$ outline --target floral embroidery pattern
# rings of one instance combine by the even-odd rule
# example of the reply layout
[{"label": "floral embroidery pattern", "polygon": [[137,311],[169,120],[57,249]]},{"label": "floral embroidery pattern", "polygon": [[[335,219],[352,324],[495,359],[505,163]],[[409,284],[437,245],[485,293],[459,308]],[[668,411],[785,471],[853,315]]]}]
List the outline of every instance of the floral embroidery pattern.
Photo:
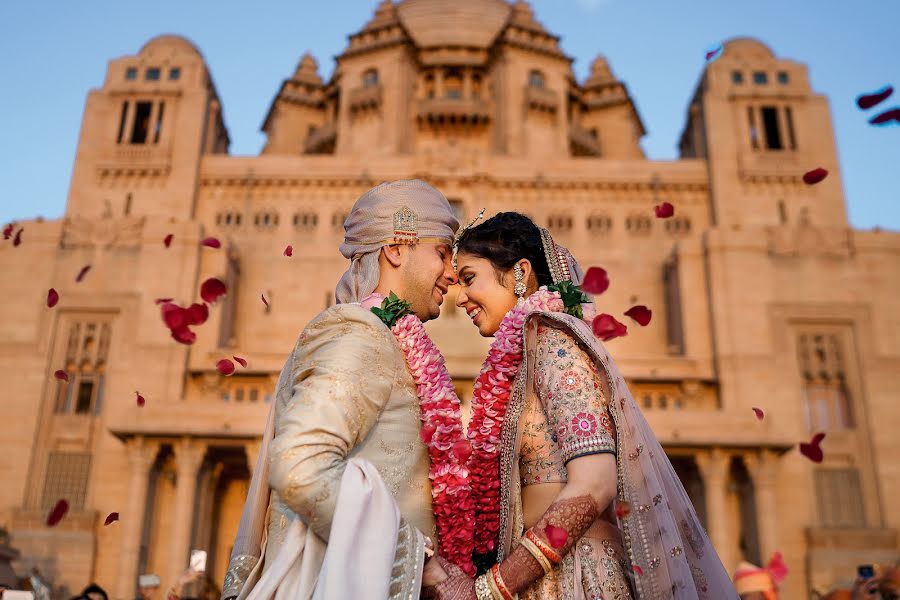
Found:
[{"label": "floral embroidery pattern", "polygon": [[571,419],[572,428],[576,435],[582,437],[591,437],[597,429],[597,418],[592,414],[581,412]]}]

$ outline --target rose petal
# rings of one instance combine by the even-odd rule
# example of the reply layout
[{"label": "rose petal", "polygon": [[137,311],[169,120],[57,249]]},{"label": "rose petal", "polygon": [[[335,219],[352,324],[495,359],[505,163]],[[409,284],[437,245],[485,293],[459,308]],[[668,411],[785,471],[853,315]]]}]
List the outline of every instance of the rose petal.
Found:
[{"label": "rose petal", "polygon": [[224,282],[216,278],[209,278],[202,283],[200,293],[202,299],[206,302],[211,304],[216,302],[218,298],[226,294],[227,290]]},{"label": "rose petal", "polygon": [[900,108],[893,108],[881,113],[869,120],[869,124],[881,126],[892,124],[900,124]]},{"label": "rose petal", "polygon": [[803,180],[805,184],[809,185],[813,185],[818,183],[825,179],[828,175],[828,171],[823,168],[819,167],[807,172],[803,176]]},{"label": "rose petal", "polygon": [[60,499],[48,515],[46,521],[47,526],[50,527],[54,526],[59,523],[68,511],[69,507],[68,501],[64,499]]},{"label": "rose petal", "polygon": [[261,299],[267,308],[269,307],[269,304],[264,295],[265,294],[261,294]]},{"label": "rose petal", "polygon": [[157,298],[155,301],[156,304],[160,304],[169,303],[173,301],[173,298]]},{"label": "rose petal", "polygon": [[606,270],[600,267],[590,267],[585,275],[584,279],[581,286],[583,291],[593,295],[597,295],[601,294],[607,290],[610,284]]},{"label": "rose petal", "polygon": [[231,360],[227,359],[222,359],[217,362],[216,367],[218,372],[226,376],[233,374],[235,370],[235,365]]},{"label": "rose petal", "polygon": [[3,230],[3,234],[4,240],[5,240],[9,239],[12,235],[14,228],[15,223],[10,223],[5,226]]},{"label": "rose petal", "polygon": [[81,282],[87,273],[91,268],[90,264],[85,266],[81,268],[75,279],[76,283]]},{"label": "rose petal", "polygon": [[617,501],[616,504],[615,511],[617,518],[621,519],[625,518],[629,516],[631,511],[631,506],[629,502],[625,501]]},{"label": "rose petal", "polygon": [[170,301],[161,305],[161,315],[166,326],[170,329],[178,329],[183,328],[190,324],[189,319],[189,314],[187,310]]},{"label": "rose petal", "polygon": [[118,521],[119,519],[119,513],[117,512],[111,512],[106,518],[104,522],[104,526],[107,526],[114,522]]},{"label": "rose petal", "polygon": [[592,322],[592,329],[595,335],[602,341],[608,341],[617,337],[621,337],[627,334],[627,327],[616,319],[611,315],[604,313],[594,318]]},{"label": "rose petal", "polygon": [[568,534],[565,529],[549,524],[545,527],[545,534],[550,545],[555,548],[562,548],[568,540]]},{"label": "rose petal", "polygon": [[163,241],[166,248],[169,248],[171,244],[173,238],[173,234],[169,233],[171,234],[166,235]]},{"label": "rose petal", "polygon": [[217,249],[221,247],[221,242],[217,238],[213,237],[209,237],[202,240],[201,245],[204,246]]},{"label": "rose petal", "polygon": [[719,44],[708,46],[705,52],[705,59],[707,62],[711,62],[719,58],[723,51],[723,45]]},{"label": "rose petal", "polygon": [[668,218],[674,216],[674,207],[671,203],[667,202],[663,202],[662,204],[655,206],[655,214],[657,218]]},{"label": "rose petal", "polygon": [[14,238],[13,243],[13,247],[17,247],[21,244],[22,240],[22,234],[24,230],[24,228],[20,228],[17,232]]},{"label": "rose petal", "polygon": [[145,398],[137,391],[135,391],[136,397],[136,403],[138,407],[143,407],[145,404]]},{"label": "rose petal", "polygon": [[427,423],[422,426],[420,433],[422,439],[425,444],[429,443],[433,436],[436,431],[436,426],[431,423]]},{"label": "rose petal", "polygon": [[285,248],[284,252],[284,256],[288,257],[292,257],[293,250],[291,245],[289,245]]},{"label": "rose petal", "polygon": [[183,327],[171,330],[171,337],[180,343],[187,345],[190,345],[194,343],[196,339],[196,334],[186,325]]},{"label": "rose petal", "polygon": [[789,569],[783,559],[783,556],[781,552],[775,551],[766,568],[776,585],[780,585],[789,573]]},{"label": "rose petal", "polygon": [[641,567],[637,565],[632,565],[632,569],[634,573],[638,576],[642,576],[643,575],[643,571]]},{"label": "rose petal", "polygon": [[209,310],[206,304],[199,303],[195,303],[186,309],[187,317],[187,322],[191,325],[200,325],[206,322],[209,314]]},{"label": "rose petal", "polygon": [[759,408],[755,407],[752,408],[752,409],[756,416],[758,420],[763,420],[765,415],[763,410]]},{"label": "rose petal", "polygon": [[652,311],[644,305],[636,305],[627,310],[624,314],[636,321],[639,325],[644,326],[648,325],[650,323],[652,316]]},{"label": "rose petal", "polygon": [[237,356],[233,356],[234,360],[238,362],[242,367],[246,368],[248,364],[246,360],[242,358]]},{"label": "rose petal", "polygon": [[459,464],[465,464],[471,455],[472,453],[472,448],[471,443],[467,440],[459,440],[453,445],[451,450],[455,457],[456,457]]},{"label": "rose petal", "polygon": [[815,463],[821,463],[824,457],[820,445],[825,436],[825,433],[816,433],[809,443],[799,443],[799,451],[810,460]]},{"label": "rose petal", "polygon": [[859,95],[856,101],[860,109],[866,110],[875,106],[885,100],[892,94],[894,90],[892,86],[889,85],[877,91],[867,94]]},{"label": "rose petal", "polygon": [[47,306],[51,308],[57,305],[59,299],[59,295],[57,291],[53,288],[48,291],[47,302]]},{"label": "rose petal", "polygon": [[59,380],[61,380],[67,382],[69,381],[69,377],[67,373],[63,370],[56,370],[54,374],[55,377]]}]

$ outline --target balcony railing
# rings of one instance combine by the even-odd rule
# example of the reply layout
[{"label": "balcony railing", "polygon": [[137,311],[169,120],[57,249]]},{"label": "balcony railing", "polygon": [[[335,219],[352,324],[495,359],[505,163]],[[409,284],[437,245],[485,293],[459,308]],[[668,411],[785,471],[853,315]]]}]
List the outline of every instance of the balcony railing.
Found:
[{"label": "balcony railing", "polygon": [[491,111],[489,101],[479,98],[464,99],[460,98],[431,98],[417,101],[417,117],[420,123],[431,124],[463,124],[478,125],[485,124],[491,119]]},{"label": "balcony railing", "polygon": [[530,86],[525,86],[525,99],[528,107],[540,110],[544,110],[550,112],[556,112],[559,105],[559,98],[556,92],[546,88]]},{"label": "balcony railing", "polygon": [[337,130],[334,122],[328,122],[312,131],[308,137],[305,144],[305,152],[309,154],[324,154],[333,153],[337,135]]},{"label": "balcony railing", "polygon": [[599,141],[592,133],[576,125],[571,125],[569,134],[570,142],[572,146],[573,152],[576,156],[601,156],[601,149]]},{"label": "balcony railing", "polygon": [[348,98],[350,110],[353,112],[378,108],[381,104],[382,100],[382,88],[379,84],[355,88],[350,90]]}]

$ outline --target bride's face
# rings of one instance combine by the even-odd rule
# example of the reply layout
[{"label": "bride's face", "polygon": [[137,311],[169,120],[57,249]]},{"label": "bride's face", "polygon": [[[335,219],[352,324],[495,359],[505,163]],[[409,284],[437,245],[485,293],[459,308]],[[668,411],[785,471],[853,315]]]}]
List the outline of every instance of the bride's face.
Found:
[{"label": "bride's face", "polygon": [[490,337],[495,334],[507,312],[515,306],[517,299],[514,293],[514,272],[499,273],[487,259],[460,252],[457,258],[458,277],[460,288],[456,304],[465,309],[483,337]]}]

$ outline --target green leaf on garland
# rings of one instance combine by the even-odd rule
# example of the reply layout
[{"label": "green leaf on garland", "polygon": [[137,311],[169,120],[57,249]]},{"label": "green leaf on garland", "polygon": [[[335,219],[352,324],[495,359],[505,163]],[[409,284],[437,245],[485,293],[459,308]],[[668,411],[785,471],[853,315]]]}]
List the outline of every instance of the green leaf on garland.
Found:
[{"label": "green leaf on garland", "polygon": [[590,300],[584,292],[570,280],[566,280],[559,283],[548,286],[548,290],[559,292],[565,307],[564,312],[583,320],[583,315],[582,304],[590,302]]},{"label": "green leaf on garland", "polygon": [[380,307],[372,307],[371,311],[377,316],[390,328],[402,317],[412,312],[409,302],[400,299],[395,293],[390,292],[389,296],[385,298]]}]

